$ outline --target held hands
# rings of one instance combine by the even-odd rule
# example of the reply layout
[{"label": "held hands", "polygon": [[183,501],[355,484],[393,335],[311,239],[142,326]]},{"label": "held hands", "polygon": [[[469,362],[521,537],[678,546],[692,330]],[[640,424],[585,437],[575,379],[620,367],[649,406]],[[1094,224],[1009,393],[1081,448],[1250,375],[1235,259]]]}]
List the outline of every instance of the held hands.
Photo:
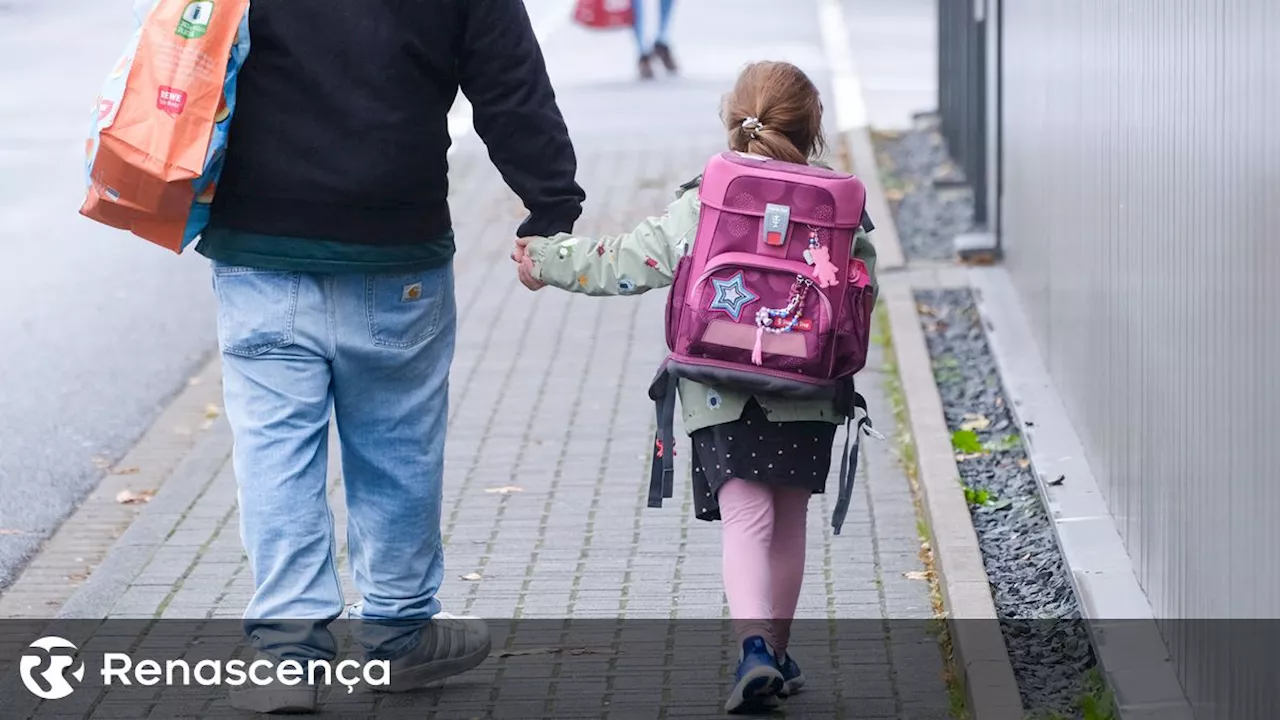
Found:
[{"label": "held hands", "polygon": [[531,238],[517,238],[515,242],[515,248],[511,254],[511,258],[517,265],[517,271],[520,283],[533,292],[544,288],[545,284],[536,278],[534,266],[532,260],[528,255],[527,248]]}]

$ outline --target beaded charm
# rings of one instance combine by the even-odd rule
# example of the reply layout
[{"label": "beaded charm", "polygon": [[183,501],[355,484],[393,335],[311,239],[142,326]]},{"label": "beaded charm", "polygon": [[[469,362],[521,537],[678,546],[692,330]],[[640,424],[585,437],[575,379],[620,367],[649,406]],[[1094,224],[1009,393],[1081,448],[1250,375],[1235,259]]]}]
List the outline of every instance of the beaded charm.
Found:
[{"label": "beaded charm", "polygon": [[756,315],[757,332],[751,361],[758,366],[763,365],[762,341],[765,332],[777,334],[791,332],[802,325],[804,306],[808,290],[813,284],[812,280],[801,275],[797,275],[792,287],[787,307],[779,309],[761,308]]}]

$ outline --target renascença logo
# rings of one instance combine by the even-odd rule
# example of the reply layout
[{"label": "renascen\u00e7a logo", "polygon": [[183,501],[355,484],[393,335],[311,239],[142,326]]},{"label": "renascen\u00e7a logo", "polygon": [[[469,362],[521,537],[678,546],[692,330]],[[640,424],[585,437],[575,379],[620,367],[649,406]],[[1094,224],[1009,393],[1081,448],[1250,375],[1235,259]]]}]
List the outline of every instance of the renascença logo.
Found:
[{"label": "renascen\u00e7a logo", "polygon": [[[390,685],[390,666],[387,660],[372,660],[362,663],[350,659],[335,663],[323,660],[269,662],[261,659],[250,662],[234,659],[226,662],[212,659],[200,660],[193,665],[185,660],[169,660],[163,663],[149,659],[136,662],[125,653],[104,653],[99,673],[104,686],[125,685],[154,686],[162,682],[167,686],[216,686],[271,685],[277,683],[291,687],[305,681],[311,685],[343,685],[350,694],[357,685],[384,686]],[[46,636],[32,643],[29,648],[38,652],[24,654],[19,661],[22,682],[31,693],[45,700],[58,700],[71,695],[76,688],[67,678],[68,674],[79,684],[85,677],[85,665],[78,657],[78,647],[66,639],[55,636]],[[70,654],[52,652],[55,650],[71,650]]]},{"label": "renascen\u00e7a logo", "polygon": [[[41,652],[37,654],[24,654],[20,660],[20,673],[22,681],[28,690],[35,695],[46,700],[56,700],[69,696],[76,689],[67,679],[67,671],[76,666],[69,674],[78,682],[83,680],[85,669],[83,662],[76,665],[78,646],[56,635],[39,638],[28,647]],[[58,649],[70,649],[72,654],[54,654],[52,651]],[[37,674],[37,670],[48,664],[47,668]]]}]

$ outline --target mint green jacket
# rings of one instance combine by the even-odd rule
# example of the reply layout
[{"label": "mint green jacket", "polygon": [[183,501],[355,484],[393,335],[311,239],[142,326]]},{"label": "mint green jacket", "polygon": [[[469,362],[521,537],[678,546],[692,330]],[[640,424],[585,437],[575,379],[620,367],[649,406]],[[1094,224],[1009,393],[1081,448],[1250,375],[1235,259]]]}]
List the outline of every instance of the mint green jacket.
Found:
[{"label": "mint green jacket", "polygon": [[[593,296],[636,295],[671,285],[678,262],[691,248],[699,221],[700,207],[695,184],[681,187],[665,215],[647,219],[629,233],[596,238],[567,234],[531,240],[527,248],[535,269],[534,276],[551,287]],[[690,434],[699,429],[738,420],[752,395],[681,380],[679,390],[684,429]],[[822,421],[840,425],[846,417],[837,411],[835,399],[797,400],[757,396],[757,400],[772,422]],[[876,251],[861,227],[857,233],[853,255],[866,263],[874,292],[879,293],[875,270]]]}]

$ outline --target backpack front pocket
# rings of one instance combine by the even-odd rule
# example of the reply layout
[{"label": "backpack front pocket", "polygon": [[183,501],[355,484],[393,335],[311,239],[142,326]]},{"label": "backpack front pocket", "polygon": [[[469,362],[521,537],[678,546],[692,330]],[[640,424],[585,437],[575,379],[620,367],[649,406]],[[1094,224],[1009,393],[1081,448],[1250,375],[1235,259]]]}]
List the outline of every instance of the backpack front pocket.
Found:
[{"label": "backpack front pocket", "polygon": [[810,281],[808,265],[797,261],[767,260],[750,253],[730,252],[716,257],[688,291],[681,319],[681,329],[687,343],[687,354],[700,358],[816,377],[821,377],[825,369],[823,358],[828,356],[827,337],[834,315],[830,299]]}]

